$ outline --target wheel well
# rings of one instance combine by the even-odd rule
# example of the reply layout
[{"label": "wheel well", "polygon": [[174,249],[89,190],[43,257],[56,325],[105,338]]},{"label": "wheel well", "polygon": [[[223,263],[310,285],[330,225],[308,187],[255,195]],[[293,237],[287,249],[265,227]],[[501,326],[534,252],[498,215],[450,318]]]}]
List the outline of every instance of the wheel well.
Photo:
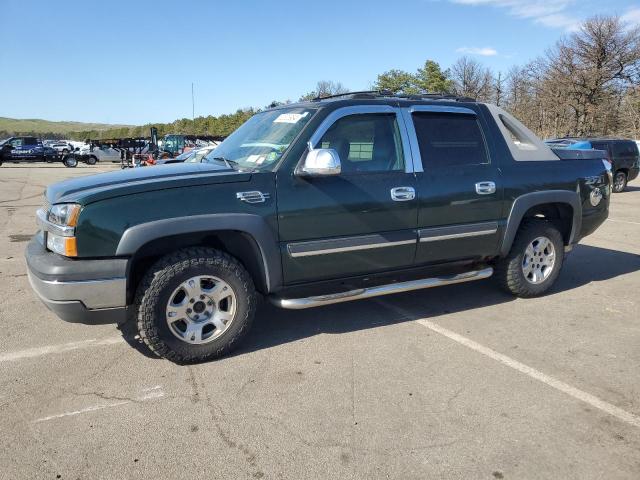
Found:
[{"label": "wheel well", "polygon": [[197,246],[214,248],[228,253],[240,261],[252,277],[257,291],[267,293],[266,273],[260,249],[254,238],[250,235],[244,232],[229,230],[211,232],[199,232],[169,236],[155,239],[143,245],[134,255],[129,265],[127,292],[127,304],[132,303],[138,285],[150,267],[163,256],[184,248]]},{"label": "wheel well", "polygon": [[529,218],[544,218],[552,223],[559,231],[563,238],[565,245],[569,244],[573,226],[573,208],[570,204],[564,203],[548,203],[546,204],[535,205],[525,212],[522,220]]},{"label": "wheel well", "polygon": [[628,177],[628,169],[626,168],[619,168],[616,170],[616,174],[618,172],[622,172],[626,174]]}]

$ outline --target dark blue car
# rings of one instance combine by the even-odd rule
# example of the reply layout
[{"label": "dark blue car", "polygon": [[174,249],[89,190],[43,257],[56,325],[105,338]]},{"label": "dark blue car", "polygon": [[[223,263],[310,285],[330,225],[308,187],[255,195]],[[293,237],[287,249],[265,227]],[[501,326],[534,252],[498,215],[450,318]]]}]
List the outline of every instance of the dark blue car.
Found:
[{"label": "dark blue car", "polygon": [[638,177],[640,170],[640,157],[637,144],[633,140],[612,138],[563,138],[546,141],[545,143],[554,148],[559,148],[585,150],[600,150],[605,152],[606,159],[611,163],[613,176],[613,184],[612,189],[614,193],[619,193],[625,190],[628,183]]},{"label": "dark blue car", "polygon": [[20,136],[18,137],[12,137],[0,143],[0,166],[4,162],[11,162],[15,163],[28,162],[49,162],[47,163],[62,161],[68,167],[74,167],[78,164],[74,156],[69,156],[61,157],[54,148],[43,145],[42,141],[35,137],[31,136]]}]

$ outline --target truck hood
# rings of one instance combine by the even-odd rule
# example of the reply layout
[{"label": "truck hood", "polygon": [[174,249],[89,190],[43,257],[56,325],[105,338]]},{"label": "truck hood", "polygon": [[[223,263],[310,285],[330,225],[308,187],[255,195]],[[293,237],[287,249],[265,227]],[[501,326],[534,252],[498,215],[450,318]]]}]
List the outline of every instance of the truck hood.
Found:
[{"label": "truck hood", "polygon": [[222,165],[203,163],[181,163],[175,164],[150,167],[133,168],[72,179],[50,185],[45,192],[46,197],[49,204],[60,203],[79,203],[84,205],[108,198],[170,188],[176,188],[200,185],[236,182],[246,182],[250,180],[252,173],[235,171]]}]

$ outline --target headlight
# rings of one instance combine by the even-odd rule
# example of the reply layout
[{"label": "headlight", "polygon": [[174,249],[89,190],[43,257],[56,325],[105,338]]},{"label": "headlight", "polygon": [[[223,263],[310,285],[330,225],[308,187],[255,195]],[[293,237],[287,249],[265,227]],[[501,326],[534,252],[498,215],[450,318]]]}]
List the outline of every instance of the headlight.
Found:
[{"label": "headlight", "polygon": [[48,220],[55,225],[75,227],[77,224],[78,217],[80,212],[80,205],[74,204],[59,204],[51,207],[48,214]]},{"label": "headlight", "polygon": [[48,211],[45,209],[40,209],[37,213],[38,224],[46,234],[47,242],[47,248],[52,251],[59,254],[70,257],[77,257],[77,246],[75,234],[75,228],[77,224],[81,206],[76,204],[61,204],[53,205]]}]

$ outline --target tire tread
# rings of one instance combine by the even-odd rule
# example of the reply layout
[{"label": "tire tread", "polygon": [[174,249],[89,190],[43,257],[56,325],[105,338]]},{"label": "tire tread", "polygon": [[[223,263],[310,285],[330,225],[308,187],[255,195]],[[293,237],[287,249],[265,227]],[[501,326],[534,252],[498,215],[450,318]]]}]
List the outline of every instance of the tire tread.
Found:
[{"label": "tire tread", "polygon": [[[162,258],[151,267],[145,275],[137,288],[133,312],[140,338],[149,349],[157,355],[178,363],[189,363],[203,361],[219,357],[230,351],[239,344],[250,328],[252,323],[256,302],[256,295],[253,280],[239,261],[227,253],[207,247],[191,247],[168,255]],[[241,327],[214,352],[204,354],[197,351],[191,354],[179,353],[172,349],[161,339],[154,320],[155,312],[155,305],[162,291],[174,277],[186,269],[200,266],[213,266],[227,271],[239,278],[243,287],[244,292],[235,292],[238,302],[246,301],[247,305],[243,319],[235,318],[234,322],[241,322]]]}]

